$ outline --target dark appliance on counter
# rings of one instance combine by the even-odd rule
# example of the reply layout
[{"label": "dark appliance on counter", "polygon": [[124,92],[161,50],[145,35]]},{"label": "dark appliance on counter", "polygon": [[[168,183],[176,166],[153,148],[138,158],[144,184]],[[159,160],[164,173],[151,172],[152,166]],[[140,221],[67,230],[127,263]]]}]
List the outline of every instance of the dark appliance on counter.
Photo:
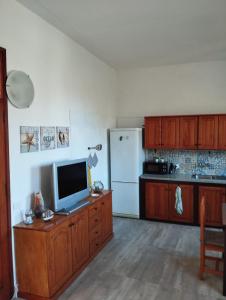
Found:
[{"label": "dark appliance on counter", "polygon": [[169,168],[169,174],[174,174],[176,170],[176,165],[172,163],[170,163]]},{"label": "dark appliance on counter", "polygon": [[168,174],[169,172],[169,166],[167,162],[159,162],[149,161],[145,161],[143,164],[143,173],[146,174]]}]

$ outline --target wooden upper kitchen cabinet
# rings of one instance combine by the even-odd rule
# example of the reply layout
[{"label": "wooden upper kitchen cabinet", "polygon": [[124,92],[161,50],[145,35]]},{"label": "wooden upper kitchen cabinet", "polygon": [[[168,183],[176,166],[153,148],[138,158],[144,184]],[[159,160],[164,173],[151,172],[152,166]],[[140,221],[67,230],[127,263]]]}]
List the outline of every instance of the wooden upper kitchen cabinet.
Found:
[{"label": "wooden upper kitchen cabinet", "polygon": [[171,149],[175,149],[179,147],[179,130],[180,118],[178,117],[162,117],[161,124],[162,135],[161,136],[161,144],[162,148]]},{"label": "wooden upper kitchen cabinet", "polygon": [[147,148],[161,148],[161,141],[162,143],[161,136],[161,117],[145,117],[144,123],[145,125],[145,134],[144,147]]},{"label": "wooden upper kitchen cabinet", "polygon": [[176,197],[175,199],[176,188],[179,186],[176,184],[169,184],[169,220],[172,221],[178,222],[193,223],[193,214],[194,208],[193,210],[194,202],[194,186],[186,184],[181,184],[179,185],[181,189],[182,193],[183,212],[180,216],[176,211],[175,207],[175,203]]},{"label": "wooden upper kitchen cabinet", "polygon": [[190,149],[219,150],[226,150],[226,115],[201,115],[197,116],[175,116],[145,117],[145,138],[144,147],[152,149]]},{"label": "wooden upper kitchen cabinet", "polygon": [[201,197],[204,196],[206,201],[206,224],[212,226],[222,226],[222,203],[226,203],[226,188],[224,187],[216,187],[204,186],[200,186],[199,189],[199,202],[201,201]]},{"label": "wooden upper kitchen cabinet", "polygon": [[197,149],[198,137],[198,117],[196,116],[182,116],[181,118],[180,116],[179,135],[179,147],[182,149]]},{"label": "wooden upper kitchen cabinet", "polygon": [[199,116],[199,120],[198,141],[198,149],[204,149],[211,150],[218,149],[218,115],[202,115],[204,116]]},{"label": "wooden upper kitchen cabinet", "polygon": [[146,117],[145,120],[145,148],[150,148],[157,149],[159,148],[174,149],[179,147],[179,117]]},{"label": "wooden upper kitchen cabinet", "polygon": [[168,196],[168,184],[164,183],[158,183],[149,182],[145,183],[145,217],[148,219],[152,219],[167,220],[168,218],[169,209]]},{"label": "wooden upper kitchen cabinet", "polygon": [[220,115],[219,118],[219,130],[218,135],[219,133],[218,138],[218,148],[222,150],[226,150],[226,115]]}]

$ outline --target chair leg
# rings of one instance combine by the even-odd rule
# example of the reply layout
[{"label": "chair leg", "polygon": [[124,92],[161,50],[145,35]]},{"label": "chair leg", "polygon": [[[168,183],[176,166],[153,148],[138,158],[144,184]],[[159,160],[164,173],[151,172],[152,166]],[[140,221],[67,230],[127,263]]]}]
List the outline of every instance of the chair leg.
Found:
[{"label": "chair leg", "polygon": [[218,259],[216,262],[216,271],[220,271],[219,270],[220,261]]},{"label": "chair leg", "polygon": [[205,246],[201,241],[200,248],[200,265],[199,276],[200,280],[203,280],[203,276],[205,269]]}]

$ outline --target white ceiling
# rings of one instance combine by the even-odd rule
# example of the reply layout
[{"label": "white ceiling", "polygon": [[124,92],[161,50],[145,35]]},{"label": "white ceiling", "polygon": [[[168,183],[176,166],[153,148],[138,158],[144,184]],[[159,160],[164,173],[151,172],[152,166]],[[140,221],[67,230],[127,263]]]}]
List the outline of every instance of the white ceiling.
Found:
[{"label": "white ceiling", "polygon": [[65,33],[88,50],[104,61],[116,68],[147,67],[159,65],[184,63],[189,62],[196,62],[210,60],[226,60],[226,0],[17,0],[21,3]]}]

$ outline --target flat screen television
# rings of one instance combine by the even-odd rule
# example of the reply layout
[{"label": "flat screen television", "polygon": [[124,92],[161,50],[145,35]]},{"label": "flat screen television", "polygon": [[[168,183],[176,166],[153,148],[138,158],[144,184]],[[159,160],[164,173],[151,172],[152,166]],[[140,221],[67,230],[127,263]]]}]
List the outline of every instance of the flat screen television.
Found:
[{"label": "flat screen television", "polygon": [[80,159],[76,160],[66,161],[57,162],[53,163],[52,169],[53,185],[53,210],[56,212],[72,207],[85,198],[89,195],[89,189],[87,180],[87,176],[88,166],[87,159]]}]

